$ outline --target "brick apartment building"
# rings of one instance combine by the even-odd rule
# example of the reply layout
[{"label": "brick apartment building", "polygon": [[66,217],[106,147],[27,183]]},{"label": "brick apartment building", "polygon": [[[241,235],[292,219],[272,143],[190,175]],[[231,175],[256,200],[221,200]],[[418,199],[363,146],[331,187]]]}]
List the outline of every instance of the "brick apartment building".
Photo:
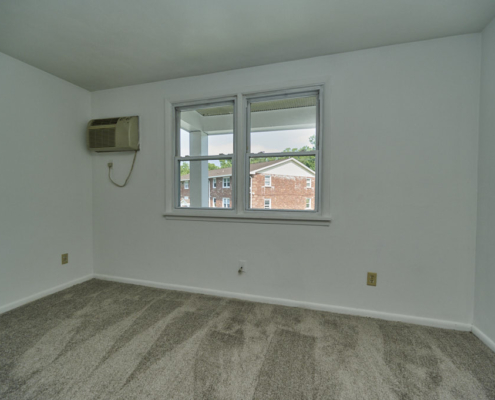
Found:
[{"label": "brick apartment building", "polygon": [[[285,160],[279,160],[250,164],[250,193],[249,193],[251,208],[266,209],[314,210],[315,202],[315,172],[292,157]],[[231,186],[232,168],[208,170],[209,207],[228,208],[232,207],[232,190]],[[190,207],[190,175],[181,175],[180,200],[181,207]]]}]

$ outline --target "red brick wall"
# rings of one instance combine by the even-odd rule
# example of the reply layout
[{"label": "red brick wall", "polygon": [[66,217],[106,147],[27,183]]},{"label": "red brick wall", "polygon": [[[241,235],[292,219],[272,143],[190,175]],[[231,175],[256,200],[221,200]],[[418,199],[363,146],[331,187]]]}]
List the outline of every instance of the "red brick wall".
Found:
[{"label": "red brick wall", "polygon": [[252,179],[252,191],[251,195],[252,203],[251,207],[254,208],[264,209],[264,199],[271,199],[271,209],[278,209],[306,210],[306,199],[311,198],[311,210],[314,210],[315,196],[315,177],[311,178],[311,188],[306,188],[306,177],[302,177],[279,175],[271,175],[271,187],[265,187],[265,175],[261,174],[255,174]]},{"label": "red brick wall", "polygon": [[[271,199],[271,209],[306,210],[306,199],[311,198],[311,210],[314,210],[315,202],[315,177],[311,178],[311,188],[306,188],[306,177],[300,177],[280,175],[271,175],[271,187],[265,187],[265,175],[261,174],[254,174],[252,181],[252,193],[249,195],[252,200],[251,208],[264,209],[264,199]],[[232,199],[232,188],[223,188],[223,178],[217,178],[217,187],[213,189],[213,184],[212,179],[209,179],[209,186],[210,193],[209,206],[213,208],[213,198],[216,198],[216,208],[223,208],[223,198],[229,198],[231,207],[233,206]],[[186,203],[190,203],[190,189],[184,189],[184,183],[181,181],[181,201],[185,196],[189,197]]]},{"label": "red brick wall", "polygon": [[[209,207],[213,207],[213,198],[216,197],[216,208],[223,208],[223,198],[230,198],[230,207],[234,206],[232,205],[232,193],[231,188],[223,188],[223,178],[217,178],[217,187],[213,189],[213,181],[210,177],[209,181],[210,191]],[[181,204],[184,199],[184,197],[188,197],[189,199],[184,201],[190,205],[190,189],[184,189],[184,182],[181,182],[181,187],[180,192]],[[232,186],[232,180],[231,183]]]},{"label": "red brick wall", "polygon": [[[209,183],[210,187],[210,207],[213,207],[213,198],[216,198],[216,208],[223,208],[223,198],[230,198],[230,207],[233,208],[232,197],[232,188],[223,188],[223,178],[217,178],[217,183],[216,188],[213,188],[213,183],[211,179]],[[232,178],[231,180],[231,187],[232,185]]]}]

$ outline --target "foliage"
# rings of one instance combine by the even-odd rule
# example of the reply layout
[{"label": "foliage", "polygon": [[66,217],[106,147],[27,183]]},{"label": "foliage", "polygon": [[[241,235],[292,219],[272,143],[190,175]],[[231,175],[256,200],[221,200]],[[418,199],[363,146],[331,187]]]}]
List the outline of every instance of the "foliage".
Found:
[{"label": "foliage", "polygon": [[190,174],[190,167],[189,162],[185,162],[180,164],[180,174],[181,176]]},{"label": "foliage", "polygon": [[226,159],[222,160],[218,160],[220,161],[220,168],[231,168],[232,166],[232,160]]},{"label": "foliage", "polygon": [[[304,152],[311,151],[315,150],[316,146],[316,140],[314,135],[309,138],[311,146],[304,146],[300,148],[287,148],[282,151],[284,152]],[[315,172],[315,156],[293,156],[292,158],[297,160]],[[287,157],[257,157],[250,160],[251,164],[255,163],[285,159]]]},{"label": "foliage", "polygon": [[[181,176],[185,175],[190,174],[190,166],[189,162],[182,162],[180,168],[180,174]],[[208,163],[208,170],[212,170],[219,169],[220,167],[212,163]]]},{"label": "foliage", "polygon": [[[300,148],[287,148],[283,150],[284,153],[297,152],[304,152],[311,151],[315,150],[316,146],[316,140],[314,135],[309,138],[310,146],[304,146]],[[297,160],[315,172],[315,156],[293,156],[292,158]],[[232,160],[228,159],[223,160],[219,160],[221,166],[218,166],[212,163],[208,163],[208,170],[214,170],[222,168],[232,168]],[[249,159],[251,164],[262,162],[286,159],[288,157],[257,157]],[[181,164],[181,175],[190,174],[190,169],[189,162]]]}]

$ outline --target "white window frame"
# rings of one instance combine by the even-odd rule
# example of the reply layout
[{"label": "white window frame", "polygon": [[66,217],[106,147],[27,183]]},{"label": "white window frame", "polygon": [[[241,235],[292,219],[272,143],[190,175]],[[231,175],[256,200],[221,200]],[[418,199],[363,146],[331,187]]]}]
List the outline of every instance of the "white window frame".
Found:
[{"label": "white window frame", "polygon": [[[271,187],[271,175],[266,175],[264,176],[265,182],[264,180],[265,185],[263,186],[267,187]],[[267,186],[267,179],[268,177],[268,182],[269,182]]]},{"label": "white window frame", "polygon": [[[222,182],[222,188],[231,188],[231,177],[223,177]],[[228,185],[225,184],[228,183]]]},{"label": "white window frame", "polygon": [[322,134],[322,97],[323,87],[317,88],[308,88],[305,90],[294,90],[263,94],[258,94],[246,97],[246,151],[244,155],[245,159],[245,170],[249,169],[250,159],[259,157],[259,154],[250,152],[250,134],[251,130],[250,123],[250,113],[251,103],[272,100],[287,98],[296,98],[313,96],[317,96],[318,102],[316,116],[315,150],[304,152],[285,152],[263,153],[263,157],[280,157],[315,156],[315,209],[292,210],[280,209],[269,209],[271,211],[249,208],[249,189],[246,187],[244,195],[244,202],[246,214],[256,211],[273,214],[278,213],[285,215],[301,215],[301,213],[312,214],[318,216],[322,216],[321,201],[321,176],[322,166],[321,162]]},{"label": "white window frame", "polygon": [[212,188],[216,188],[217,186],[217,178],[212,178]]},{"label": "white window frame", "polygon": [[[230,207],[231,201],[230,203],[230,198],[223,198],[222,201],[222,208],[226,208],[229,209]],[[225,205],[227,202],[227,208]]]},{"label": "white window frame", "polygon": [[185,180],[184,183],[184,187],[185,191],[187,189],[189,189],[189,180]]},{"label": "white window frame", "polygon": [[[236,114],[237,116],[236,97],[229,97],[211,100],[187,102],[183,103],[171,104],[173,113],[173,129],[174,169],[174,185],[175,189],[174,196],[175,197],[173,210],[180,215],[178,210],[182,209],[180,202],[180,186],[177,185],[177,180],[180,181],[180,162],[188,162],[199,161],[222,160],[232,160],[232,173],[235,174],[236,168],[236,137],[237,127]],[[234,109],[233,120],[233,142],[234,152],[230,154],[191,156],[192,155],[181,156],[180,147],[180,132],[182,128],[181,123],[180,113],[184,111],[196,110],[202,108],[221,106],[232,105]],[[212,207],[189,207],[187,213],[204,211],[208,212]],[[234,182],[230,181],[230,188],[235,183],[235,179]],[[235,200],[235,194],[232,189],[232,195]],[[209,189],[209,178],[208,180],[208,191]]]},{"label": "white window frame", "polygon": [[[271,199],[264,199],[264,209],[271,209]],[[267,200],[268,202],[268,208],[267,205]]]},{"label": "white window frame", "polygon": [[212,207],[215,208],[216,208],[216,197],[213,197],[212,200]]},{"label": "white window frame", "polygon": [[[306,198],[305,209],[311,209],[312,205],[311,198]],[[308,202],[309,200],[309,204]]]},{"label": "white window frame", "polygon": [[312,183],[311,178],[306,178],[306,188],[312,188]]},{"label": "white window frame", "polygon": [[[329,179],[323,169],[323,152],[327,158],[330,152],[329,141],[323,141],[323,133],[328,134],[323,125],[323,115],[330,117],[329,103],[323,103],[329,92],[324,92],[324,87],[331,87],[330,76],[315,81],[310,79],[293,80],[285,82],[293,85],[293,89],[287,89],[288,84],[263,82],[256,86],[238,86],[233,92],[223,91],[221,87],[216,93],[217,97],[203,97],[203,100],[191,101],[191,98],[201,99],[200,89],[188,93],[186,97],[172,99],[165,97],[165,147],[167,154],[165,161],[166,166],[165,181],[166,187],[165,194],[166,198],[164,215],[167,219],[207,221],[224,221],[228,219],[237,222],[265,223],[326,226],[332,221],[330,216]],[[302,154],[288,153],[277,155],[278,156],[315,155],[316,165],[316,174],[314,187],[315,195],[315,210],[269,210],[249,209],[250,185],[251,178],[249,172],[249,112],[250,102],[254,99],[268,100],[272,96],[298,97],[309,92],[318,92],[318,101],[316,125],[316,151]],[[182,209],[176,205],[179,194],[179,188],[176,183],[179,175],[177,159],[178,144],[177,119],[177,107],[191,106],[212,106],[225,101],[235,101],[234,124],[234,154],[210,156],[210,159],[232,159],[231,209],[215,208],[192,208]],[[330,162],[325,161],[327,170]],[[265,157],[273,154],[264,154]],[[168,189],[175,186],[174,190]],[[325,200],[321,201],[324,194]]]}]

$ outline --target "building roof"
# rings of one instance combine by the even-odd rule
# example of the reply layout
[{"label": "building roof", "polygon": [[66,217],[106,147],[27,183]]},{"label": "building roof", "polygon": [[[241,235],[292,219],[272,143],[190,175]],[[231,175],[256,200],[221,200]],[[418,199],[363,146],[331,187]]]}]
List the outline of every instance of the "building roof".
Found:
[{"label": "building roof", "polygon": [[[273,160],[271,161],[254,163],[250,164],[250,172],[258,171],[276,164],[291,160],[295,161],[299,163],[298,161],[292,158],[289,158],[285,160]],[[208,177],[211,178],[227,176],[232,176],[232,167],[228,168],[223,168],[211,170],[208,171]],[[181,181],[188,180],[190,179],[190,174],[181,175]],[[303,167],[307,168],[306,166]]]}]

